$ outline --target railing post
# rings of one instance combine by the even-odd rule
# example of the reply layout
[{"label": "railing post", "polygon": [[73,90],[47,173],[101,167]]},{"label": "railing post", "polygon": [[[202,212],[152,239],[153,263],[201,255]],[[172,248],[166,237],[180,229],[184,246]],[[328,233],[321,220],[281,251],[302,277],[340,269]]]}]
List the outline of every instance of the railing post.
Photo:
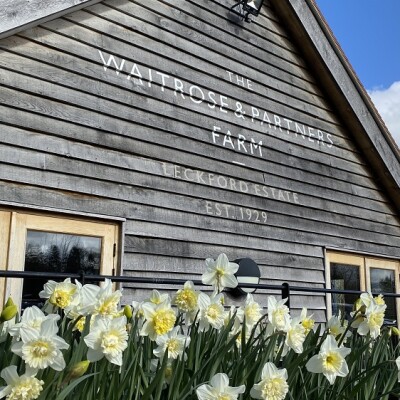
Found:
[{"label": "railing post", "polygon": [[281,291],[282,295],[282,299],[288,298],[287,299],[286,305],[289,309],[290,307],[290,289],[289,284],[285,282],[286,283],[282,283],[282,287]]}]

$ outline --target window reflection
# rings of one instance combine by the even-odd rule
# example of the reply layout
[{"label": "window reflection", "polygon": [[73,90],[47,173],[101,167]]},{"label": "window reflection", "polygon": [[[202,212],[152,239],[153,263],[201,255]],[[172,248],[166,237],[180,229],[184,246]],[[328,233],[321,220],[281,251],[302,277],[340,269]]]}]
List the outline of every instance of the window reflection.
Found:
[{"label": "window reflection", "polygon": [[[371,288],[372,292],[377,293],[396,293],[395,278],[395,274],[393,270],[374,268],[370,268],[370,272]],[[395,298],[391,297],[385,297],[385,300],[387,307],[385,314],[385,323],[390,324],[395,324],[397,319],[396,308],[396,303]]]},{"label": "window reflection", "polygon": [[[25,271],[46,272],[78,273],[82,272],[86,275],[93,274],[98,274],[100,270],[101,246],[101,238],[86,236],[80,236],[68,234],[28,230],[27,235],[25,257]],[[43,289],[43,285],[49,279],[24,279],[22,302],[23,308],[36,304],[41,306],[41,301],[37,294]]]},{"label": "window reflection", "polygon": [[[360,270],[358,265],[343,264],[337,263],[331,263],[331,288],[341,290],[360,290]],[[355,294],[332,293],[332,315],[338,315],[341,311],[341,316],[350,319],[350,313],[353,309],[354,302],[358,299],[359,295]]]}]

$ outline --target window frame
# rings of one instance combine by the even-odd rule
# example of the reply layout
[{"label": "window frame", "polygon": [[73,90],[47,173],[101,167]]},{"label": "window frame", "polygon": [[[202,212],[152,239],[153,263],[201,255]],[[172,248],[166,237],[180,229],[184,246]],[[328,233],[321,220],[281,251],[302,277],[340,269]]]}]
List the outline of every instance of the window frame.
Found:
[{"label": "window frame", "polygon": [[[360,291],[371,291],[370,272],[370,268],[376,268],[390,270],[394,271],[395,281],[395,287],[396,293],[400,293],[400,281],[399,277],[400,269],[400,261],[395,259],[353,253],[349,253],[332,250],[327,250],[325,255],[326,265],[326,285],[327,289],[331,289],[331,263],[347,264],[352,265],[358,265],[360,269]],[[327,315],[328,321],[332,316],[332,294],[327,293],[326,298]],[[400,324],[400,298],[395,298],[396,307],[397,325],[399,328]]]},{"label": "window frame", "polygon": [[[109,275],[115,275],[118,269],[118,246],[120,235],[120,225],[115,221],[103,220],[63,214],[37,213],[33,211],[17,211],[4,209],[6,210],[0,210],[0,239],[0,250],[5,257],[0,258],[0,269],[5,270],[24,271],[27,231],[32,230],[67,234],[98,237],[102,238],[100,269],[100,274]],[[0,306],[2,306],[8,297],[11,295],[15,303],[21,304],[23,284],[23,279],[17,278],[0,278],[0,288],[4,288],[3,292],[3,296],[0,296]]]}]

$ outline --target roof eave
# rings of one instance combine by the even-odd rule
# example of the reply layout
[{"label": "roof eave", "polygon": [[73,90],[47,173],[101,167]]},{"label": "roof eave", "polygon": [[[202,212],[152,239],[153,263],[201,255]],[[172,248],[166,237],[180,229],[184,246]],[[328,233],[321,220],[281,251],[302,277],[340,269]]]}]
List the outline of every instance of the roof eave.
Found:
[{"label": "roof eave", "polygon": [[3,0],[0,10],[0,21],[3,21],[0,25],[0,39],[10,36],[19,32],[36,26],[42,23],[49,21],[85,7],[92,5],[102,0],[59,0],[55,2],[50,2],[46,0]]},{"label": "roof eave", "polygon": [[362,84],[359,80],[316,5],[314,0],[269,0],[283,21],[288,21],[287,27],[302,50],[305,60],[312,60],[309,64],[314,71],[325,93],[329,93],[329,99],[338,113],[339,117],[356,141],[358,146],[367,158],[375,173],[387,191],[398,212],[400,208],[400,153],[396,144]]}]

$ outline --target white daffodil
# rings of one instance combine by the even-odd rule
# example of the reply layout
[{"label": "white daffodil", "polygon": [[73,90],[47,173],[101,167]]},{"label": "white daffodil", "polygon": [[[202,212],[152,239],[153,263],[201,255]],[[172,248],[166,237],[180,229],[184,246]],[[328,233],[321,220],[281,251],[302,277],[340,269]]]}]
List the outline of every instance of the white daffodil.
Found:
[{"label": "white daffodil", "polygon": [[267,301],[268,307],[268,319],[271,324],[275,330],[280,331],[284,331],[286,332],[289,328],[291,320],[289,313],[289,308],[285,304],[288,299],[284,299],[277,301],[275,297],[269,296]]},{"label": "white daffodil", "polygon": [[313,316],[313,314],[309,315],[307,315],[307,308],[303,307],[300,316],[300,322],[305,329],[305,334],[307,335],[309,331],[310,331],[314,328],[315,322],[316,321],[312,318]]},{"label": "white daffodil", "polygon": [[17,367],[13,365],[6,368],[2,370],[0,375],[4,380],[6,382],[7,386],[0,388],[0,398],[7,397],[7,400],[32,400],[37,399],[42,391],[44,383],[43,381],[36,378],[35,375],[35,371],[28,370],[25,374],[19,376],[17,372]]},{"label": "white daffodil", "polygon": [[218,256],[217,260],[210,259],[206,259],[206,272],[202,276],[202,283],[205,285],[212,285],[214,288],[214,293],[219,293],[226,287],[231,288],[235,288],[238,284],[237,280],[234,274],[236,273],[239,267],[238,264],[229,262],[228,257],[223,253]]},{"label": "white daffodil", "polygon": [[165,301],[169,301],[170,303],[170,298],[168,294],[160,294],[159,290],[153,289],[150,298],[147,300],[150,302],[157,305],[164,302]]},{"label": "white daffodil", "polygon": [[154,340],[160,335],[164,335],[171,331],[175,325],[176,317],[175,311],[171,307],[170,303],[168,300],[164,302],[157,305],[151,302],[147,302],[142,305],[143,312],[144,314],[145,322],[140,332],[140,336],[149,336],[150,340]]},{"label": "white daffodil", "polygon": [[344,347],[339,348],[333,335],[328,335],[324,342],[322,343],[319,354],[315,355],[307,362],[306,367],[309,372],[316,373],[322,373],[332,385],[334,383],[337,376],[342,377],[346,376],[349,371],[345,358],[351,351],[351,349]]},{"label": "white daffodil", "polygon": [[386,304],[378,305],[372,300],[366,308],[365,318],[359,325],[357,330],[358,334],[363,335],[370,333],[372,339],[376,339],[380,334],[380,329],[383,324],[386,307]]},{"label": "white daffodil", "polygon": [[288,377],[286,369],[278,369],[272,362],[268,362],[264,365],[261,376],[261,381],[257,384],[254,385],[250,392],[250,396],[255,399],[272,400],[283,400],[286,396],[288,389],[287,379]]},{"label": "white daffodil", "polygon": [[6,341],[9,334],[10,329],[13,327],[15,321],[15,317],[14,319],[0,323],[0,343],[2,343]]},{"label": "white daffodil", "polygon": [[195,289],[194,285],[192,281],[187,281],[184,285],[183,289],[178,290],[173,299],[173,304],[177,306],[178,310],[186,314],[186,322],[190,324],[192,323],[198,310],[198,297],[199,293]]},{"label": "white daffodil", "polygon": [[55,319],[46,319],[41,324],[40,329],[36,329],[28,326],[21,327],[19,332],[21,341],[14,343],[11,348],[12,351],[23,359],[28,366],[34,369],[43,369],[49,367],[57,371],[62,371],[65,367],[65,362],[61,350],[69,348],[69,346],[62,337],[57,336],[58,327]]},{"label": "white daffodil", "polygon": [[224,308],[221,301],[223,297],[221,293],[211,298],[204,293],[200,293],[198,298],[199,312],[199,331],[207,331],[211,326],[216,329],[221,329],[224,325],[224,317],[225,315]]},{"label": "white daffodil", "polygon": [[296,318],[292,320],[286,333],[285,345],[294,350],[295,353],[299,354],[303,352],[303,344],[305,340],[306,335],[306,331],[299,318]]},{"label": "white daffodil", "polygon": [[400,355],[399,358],[398,356],[396,360],[395,360],[397,368],[398,368],[398,382],[400,382]]},{"label": "white daffodil", "polygon": [[[346,320],[342,320],[341,314],[340,310],[337,316],[332,316],[327,323],[327,329],[330,334],[337,339],[340,339],[341,337],[346,331],[348,325],[348,321]],[[348,336],[352,334],[348,331],[346,336]]]},{"label": "white daffodil", "polygon": [[62,282],[49,281],[44,285],[44,289],[39,293],[39,297],[46,299],[48,299],[49,303],[61,309],[64,309],[70,305],[74,300],[77,295],[78,286],[72,283],[71,284],[71,279],[67,278]]},{"label": "white daffodil", "polygon": [[254,301],[252,294],[247,294],[246,301],[244,306],[239,308],[237,312],[237,316],[242,324],[245,319],[246,325],[246,329],[250,331],[253,327],[259,320],[262,316],[261,312],[262,308],[258,303]]},{"label": "white daffodil", "polygon": [[119,303],[121,298],[122,294],[120,290],[113,291],[112,283],[110,279],[106,279],[104,285],[99,288],[99,291],[96,297],[96,301],[93,313],[94,315],[98,314],[102,316],[114,316],[118,314]]},{"label": "white daffodil", "polygon": [[88,347],[87,359],[91,362],[94,362],[106,357],[109,362],[121,366],[122,364],[122,353],[127,347],[128,334],[126,328],[127,321],[125,316],[114,318],[97,316],[94,321],[89,334],[83,339]]},{"label": "white daffodil", "polygon": [[234,387],[229,386],[229,379],[227,375],[223,373],[218,373],[212,377],[209,384],[205,384],[201,385],[196,389],[196,393],[199,400],[234,400],[238,399],[239,394],[244,393],[245,389],[245,385]]},{"label": "white daffodil", "polygon": [[25,309],[21,317],[20,322],[12,326],[9,330],[10,335],[14,337],[18,341],[20,337],[20,329],[24,327],[30,327],[37,330],[40,330],[42,324],[45,320],[52,319],[56,322],[60,319],[60,316],[56,314],[52,314],[46,315],[36,306],[32,306]]},{"label": "white daffodil", "polygon": [[190,343],[190,337],[184,336],[186,335],[179,334],[180,327],[178,326],[172,329],[168,334],[159,336],[155,339],[158,347],[153,350],[154,355],[159,358],[162,358],[168,349],[168,359],[176,359],[182,355],[185,349]]}]

